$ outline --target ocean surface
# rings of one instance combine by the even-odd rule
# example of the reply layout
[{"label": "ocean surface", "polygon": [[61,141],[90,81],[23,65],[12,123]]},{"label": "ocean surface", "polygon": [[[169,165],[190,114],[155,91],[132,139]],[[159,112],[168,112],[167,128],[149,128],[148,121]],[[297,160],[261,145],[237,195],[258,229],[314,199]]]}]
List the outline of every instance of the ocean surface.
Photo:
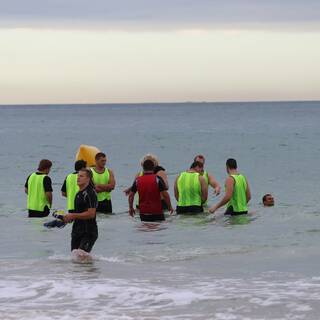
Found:
[{"label": "ocean surface", "polygon": [[[109,105],[0,106],[0,319],[34,319],[122,320],[141,319],[147,320],[190,319],[244,320],[279,319],[320,319],[320,189],[319,185],[320,133],[320,102],[212,103]],[[161,166],[165,167],[170,181],[170,192],[173,203],[173,182],[178,173],[189,167],[195,154],[203,153],[206,157],[206,168],[223,185],[226,176],[225,162],[228,157],[237,158],[239,170],[247,176],[252,190],[249,217],[225,218],[220,210],[215,218],[205,213],[197,216],[171,216],[163,223],[141,223],[138,217],[129,219],[127,200],[122,190],[132,184],[135,173],[140,171],[140,158],[149,151],[159,156]],[[27,219],[24,185],[27,176],[36,169],[41,157],[53,160],[51,175],[54,191],[53,208],[64,209],[66,204],[59,191],[66,175],[72,171],[76,152],[80,144],[94,145],[107,154],[109,167],[115,172],[116,188],[112,194],[114,215],[98,215],[99,238],[91,252],[94,258],[91,263],[80,263],[73,260],[70,253],[71,224],[62,229],[45,229],[42,224],[52,218]],[[262,208],[261,197],[269,191],[275,196],[275,207]],[[222,197],[215,197],[210,189],[209,204],[213,204]]]}]

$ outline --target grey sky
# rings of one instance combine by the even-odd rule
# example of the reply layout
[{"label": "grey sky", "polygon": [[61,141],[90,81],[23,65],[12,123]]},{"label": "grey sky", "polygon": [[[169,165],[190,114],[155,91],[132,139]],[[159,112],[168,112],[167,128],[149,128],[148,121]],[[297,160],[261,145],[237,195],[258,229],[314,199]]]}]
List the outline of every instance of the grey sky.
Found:
[{"label": "grey sky", "polygon": [[162,29],[179,28],[192,28],[241,27],[255,27],[259,26],[270,27],[275,25],[292,26],[296,28],[308,26],[312,27],[320,24],[320,0],[314,0],[270,0],[264,1],[250,0],[146,0],[42,0],[0,0],[0,27],[26,27],[30,26],[49,27],[55,26],[64,27],[84,27],[97,26],[115,29],[128,29],[132,27],[143,29],[156,28]]}]

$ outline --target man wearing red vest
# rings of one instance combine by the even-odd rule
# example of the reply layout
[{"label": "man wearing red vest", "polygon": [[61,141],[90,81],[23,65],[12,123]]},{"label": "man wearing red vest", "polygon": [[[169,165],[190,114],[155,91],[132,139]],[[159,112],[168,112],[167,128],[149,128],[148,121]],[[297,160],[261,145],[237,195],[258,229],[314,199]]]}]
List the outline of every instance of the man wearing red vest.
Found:
[{"label": "man wearing red vest", "polygon": [[135,213],[133,205],[134,195],[137,191],[139,195],[139,205],[140,217],[141,221],[161,221],[165,220],[161,202],[161,196],[165,201],[168,207],[171,215],[173,211],[171,204],[170,197],[167,191],[166,185],[162,178],[154,174],[154,162],[151,160],[145,160],[143,164],[143,175],[136,178],[131,188],[128,199],[129,205],[129,214],[133,217]]}]

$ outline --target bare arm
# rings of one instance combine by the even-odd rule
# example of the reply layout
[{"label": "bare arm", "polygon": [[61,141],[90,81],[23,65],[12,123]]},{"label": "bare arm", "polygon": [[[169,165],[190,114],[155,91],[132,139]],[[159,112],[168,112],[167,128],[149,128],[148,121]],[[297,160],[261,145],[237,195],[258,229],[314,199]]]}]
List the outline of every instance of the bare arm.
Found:
[{"label": "bare arm", "polygon": [[81,213],[69,213],[63,217],[65,223],[72,222],[70,221],[77,220],[86,220],[93,219],[96,215],[96,208],[88,208],[88,210]]},{"label": "bare arm", "polygon": [[199,174],[199,180],[201,187],[201,199],[202,203],[206,202],[208,195],[208,189],[205,179],[201,176]]},{"label": "bare arm", "polygon": [[51,208],[52,202],[52,192],[45,192],[47,199],[50,205]]},{"label": "bare arm", "polygon": [[249,185],[247,180],[246,198],[247,202],[248,203],[251,199],[251,191]]},{"label": "bare arm", "polygon": [[168,209],[171,215],[173,213],[173,209],[172,207],[169,193],[165,190],[166,191],[162,191],[161,194],[162,197],[165,201],[168,207]]},{"label": "bare arm", "polygon": [[167,191],[169,188],[169,187],[167,175],[164,170],[161,170],[157,172],[157,176],[161,177],[163,180],[165,184]]},{"label": "bare arm", "polygon": [[114,190],[116,182],[115,181],[114,175],[112,171],[113,170],[108,169],[109,171],[109,180],[108,184],[97,184],[96,183],[95,188],[98,193],[101,192],[109,192],[113,190]]},{"label": "bare arm", "polygon": [[131,191],[130,192],[128,197],[129,209],[129,215],[133,217],[135,213],[134,206],[133,208],[134,197],[135,193]]},{"label": "bare arm", "polygon": [[176,201],[179,201],[179,193],[177,185],[177,181],[179,177],[179,176],[175,179],[174,186],[174,193]]},{"label": "bare arm", "polygon": [[208,181],[210,186],[214,189],[214,193],[217,195],[219,195],[221,191],[221,189],[220,185],[213,175],[208,173]]},{"label": "bare arm", "polygon": [[[131,186],[122,191],[126,194],[124,195],[128,196],[129,195],[131,188]],[[140,173],[138,173],[135,175],[135,180],[138,176],[139,178]]]},{"label": "bare arm", "polygon": [[229,176],[226,180],[225,185],[225,194],[223,198],[215,205],[214,205],[208,210],[212,213],[213,213],[219,208],[228,203],[228,202],[231,198],[234,190],[234,180],[233,178]]}]

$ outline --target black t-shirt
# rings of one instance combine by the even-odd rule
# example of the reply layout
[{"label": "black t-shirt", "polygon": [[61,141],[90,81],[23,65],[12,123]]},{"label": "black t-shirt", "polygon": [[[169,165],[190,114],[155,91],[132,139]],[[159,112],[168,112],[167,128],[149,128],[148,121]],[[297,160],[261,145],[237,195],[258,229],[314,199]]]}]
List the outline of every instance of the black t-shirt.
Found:
[{"label": "black t-shirt", "polygon": [[165,171],[165,169],[161,166],[156,166],[153,171],[154,171],[155,175],[156,174],[160,171]]},{"label": "black t-shirt", "polygon": [[[161,177],[157,176],[156,177],[156,181],[158,185],[160,193],[161,192],[167,190],[165,183]],[[131,187],[131,191],[135,193],[137,192],[137,181],[138,177],[134,182],[132,186]],[[144,173],[144,175],[148,175],[148,173]]]},{"label": "black t-shirt", "polygon": [[[52,186],[52,182],[50,177],[48,176],[44,173],[36,172],[37,175],[46,175],[44,178],[43,183],[44,188],[45,192],[51,192],[53,191]],[[25,188],[29,189],[28,188],[28,182],[30,175],[29,175],[27,179],[25,184]]]},{"label": "black t-shirt", "polygon": [[[75,201],[75,212],[77,213],[81,213],[86,211],[90,208],[97,208],[98,203],[97,199],[97,195],[94,189],[90,186],[89,186],[84,189],[85,190],[80,191],[76,194]],[[81,233],[86,233],[97,232],[97,227],[96,220],[95,216],[93,219],[83,220],[75,220],[73,224],[73,227],[72,232]]]}]

